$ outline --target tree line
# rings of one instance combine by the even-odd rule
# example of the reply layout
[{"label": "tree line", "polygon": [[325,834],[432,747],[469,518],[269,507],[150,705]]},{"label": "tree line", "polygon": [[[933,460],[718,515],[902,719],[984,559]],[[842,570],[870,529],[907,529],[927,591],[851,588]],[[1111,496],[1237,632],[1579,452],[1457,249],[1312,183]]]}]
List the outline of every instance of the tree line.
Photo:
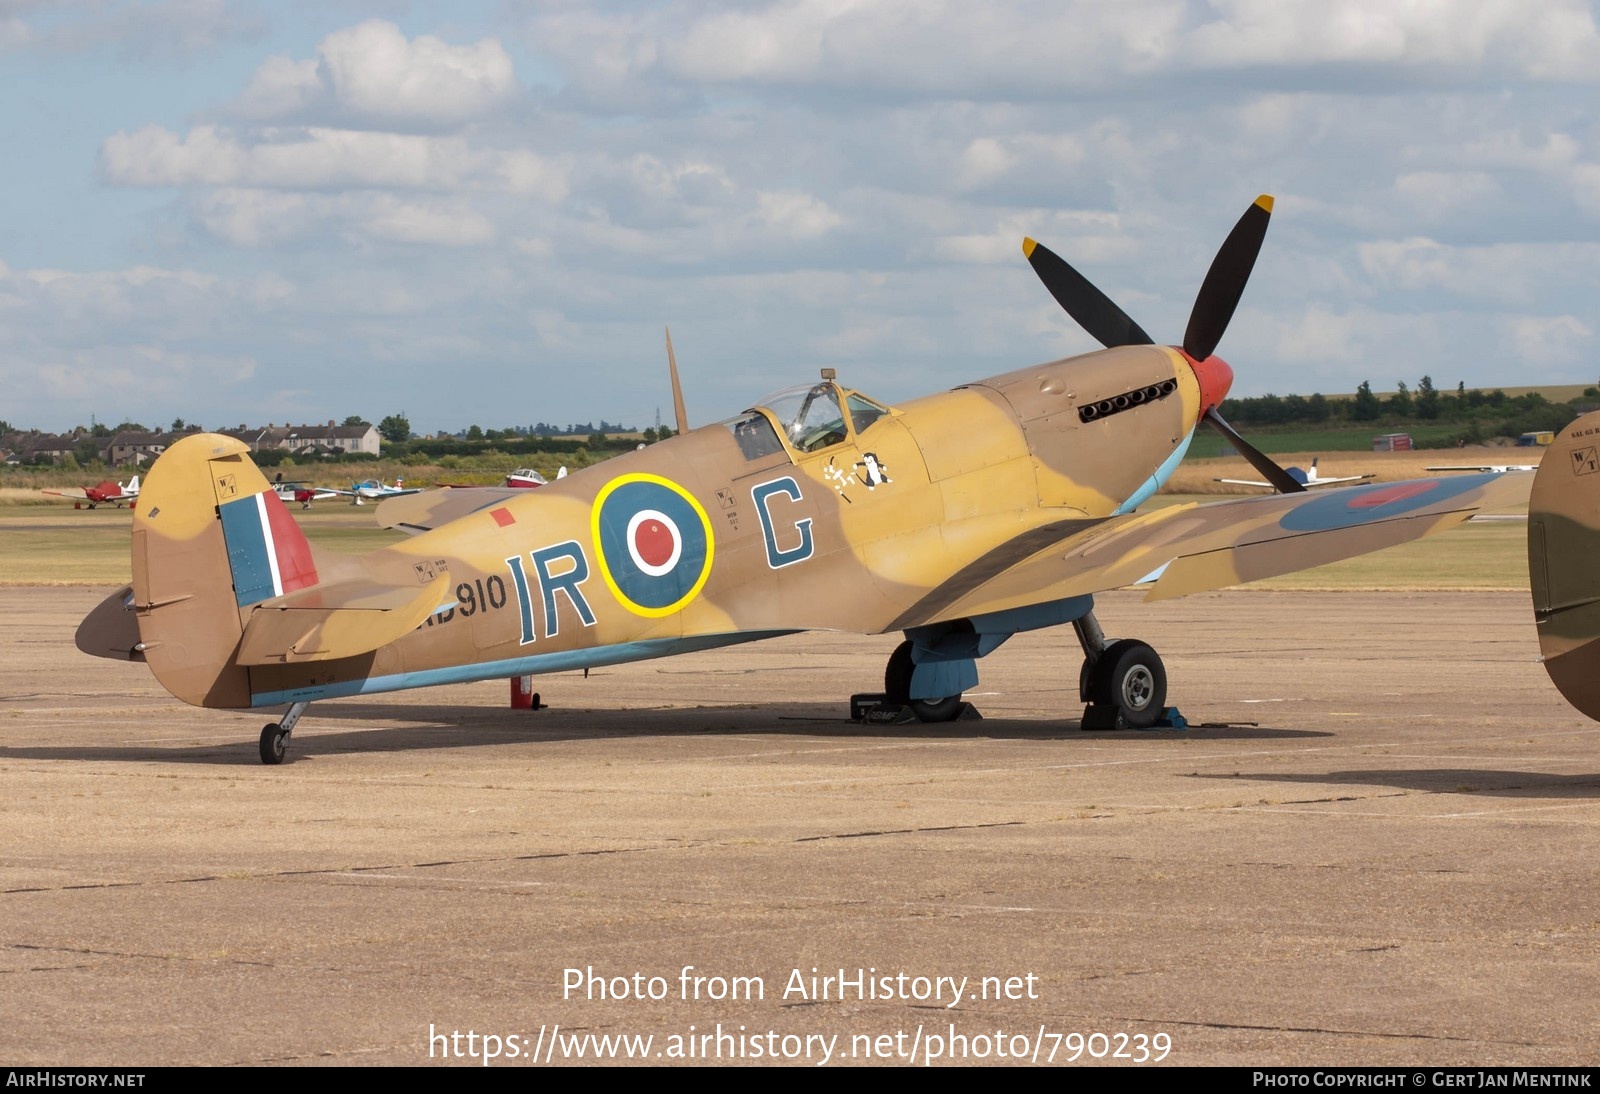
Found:
[{"label": "tree line", "polygon": [[1441,443],[1453,443],[1458,439],[1472,444],[1496,435],[1514,437],[1522,433],[1562,428],[1585,409],[1600,403],[1600,388],[1588,387],[1581,398],[1555,404],[1536,390],[1513,396],[1502,390],[1468,389],[1459,381],[1454,391],[1440,391],[1429,376],[1423,375],[1414,389],[1402,380],[1386,398],[1374,393],[1370,381],[1363,381],[1352,397],[1329,398],[1317,392],[1309,396],[1268,394],[1256,397],[1226,399],[1218,409],[1224,418],[1239,426],[1304,426],[1349,425],[1400,426],[1441,423],[1460,423],[1461,432]]}]

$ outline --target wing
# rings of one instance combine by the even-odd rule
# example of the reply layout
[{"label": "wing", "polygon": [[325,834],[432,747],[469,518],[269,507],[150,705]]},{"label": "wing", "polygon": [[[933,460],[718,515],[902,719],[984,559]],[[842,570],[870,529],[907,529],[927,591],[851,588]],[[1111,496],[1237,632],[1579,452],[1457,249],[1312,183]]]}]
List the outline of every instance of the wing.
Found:
[{"label": "wing", "polygon": [[1220,588],[1305,569],[1413,540],[1462,522],[1479,510],[1516,504],[1527,497],[1533,476],[1513,474],[1417,480],[1352,487],[1338,491],[1243,498],[1201,505],[1179,505],[1093,524],[1063,522],[1063,534],[1041,548],[1037,529],[992,550],[931,591],[886,630],[1022,607],[1154,580],[1148,599],[1156,600]]},{"label": "wing", "polygon": [[1212,481],[1223,484],[1240,485],[1273,489],[1272,484],[1263,481],[1251,480],[1243,480],[1224,478],[1217,478]]},{"label": "wing", "polygon": [[41,493],[49,495],[58,496],[78,501],[86,501],[90,500],[86,491],[80,488],[71,488],[64,490],[42,489]]},{"label": "wing", "polygon": [[510,500],[527,497],[529,492],[526,488],[484,486],[480,487],[452,488],[434,491],[407,491],[417,496],[409,497],[394,496],[381,502],[375,514],[380,526],[415,534],[427,531],[456,519]]}]

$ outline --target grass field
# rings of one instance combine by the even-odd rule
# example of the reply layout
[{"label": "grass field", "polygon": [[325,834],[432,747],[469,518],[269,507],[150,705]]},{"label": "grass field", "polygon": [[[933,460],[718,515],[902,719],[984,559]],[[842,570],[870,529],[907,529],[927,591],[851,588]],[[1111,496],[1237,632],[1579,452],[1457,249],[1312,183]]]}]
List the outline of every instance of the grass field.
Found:
[{"label": "grass field", "polygon": [[[0,585],[120,585],[131,579],[130,544],[132,512],[117,509],[73,510],[70,503],[45,506],[22,505],[0,506]],[[336,504],[309,511],[294,511],[309,539],[317,546],[341,553],[363,553],[405,538],[403,534],[376,527],[371,508]]]},{"label": "grass field", "polygon": [[[1425,426],[1415,425],[1390,428],[1370,424],[1322,429],[1304,427],[1278,429],[1246,426],[1239,428],[1249,442],[1262,451],[1273,455],[1304,452],[1371,452],[1373,437],[1386,432],[1406,432],[1413,438],[1414,444],[1450,440],[1462,434],[1466,426],[1460,423],[1444,423]],[[1190,459],[1217,457],[1225,443],[1222,437],[1208,428],[1197,432],[1190,449]]]}]

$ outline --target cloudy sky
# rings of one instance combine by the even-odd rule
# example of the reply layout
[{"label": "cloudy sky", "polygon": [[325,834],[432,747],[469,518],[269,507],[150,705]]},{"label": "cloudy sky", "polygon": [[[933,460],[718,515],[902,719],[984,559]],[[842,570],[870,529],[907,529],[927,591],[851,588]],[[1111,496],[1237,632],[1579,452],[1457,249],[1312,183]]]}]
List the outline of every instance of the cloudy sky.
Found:
[{"label": "cloudy sky", "polygon": [[643,425],[670,411],[661,329],[671,325],[693,421],[717,419],[829,365],[849,384],[892,401],[1095,347],[1058,310],[1021,257],[1020,239],[1032,234],[1077,265],[1159,339],[1177,341],[1213,250],[1258,192],[1276,195],[1275,217],[1251,285],[1219,351],[1235,366],[1237,394],[1386,389],[1429,373],[1438,386],[1595,382],[1600,372],[1600,48],[1595,4],[1576,0],[1056,0],[985,4],[906,0],[609,3],[604,0],[485,3],[0,0],[0,419],[37,428],[181,417],[213,426],[406,413],[417,430],[608,418]]}]

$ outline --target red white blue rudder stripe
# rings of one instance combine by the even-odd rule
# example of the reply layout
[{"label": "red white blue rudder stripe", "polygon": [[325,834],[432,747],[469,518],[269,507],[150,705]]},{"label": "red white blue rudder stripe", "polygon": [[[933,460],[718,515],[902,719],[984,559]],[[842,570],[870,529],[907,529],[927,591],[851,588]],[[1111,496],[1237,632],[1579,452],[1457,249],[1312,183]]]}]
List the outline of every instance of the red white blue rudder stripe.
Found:
[{"label": "red white blue rudder stripe", "polygon": [[237,604],[242,607],[314,585],[318,580],[309,545],[294,519],[274,492],[268,491],[223,503],[219,507]]}]

